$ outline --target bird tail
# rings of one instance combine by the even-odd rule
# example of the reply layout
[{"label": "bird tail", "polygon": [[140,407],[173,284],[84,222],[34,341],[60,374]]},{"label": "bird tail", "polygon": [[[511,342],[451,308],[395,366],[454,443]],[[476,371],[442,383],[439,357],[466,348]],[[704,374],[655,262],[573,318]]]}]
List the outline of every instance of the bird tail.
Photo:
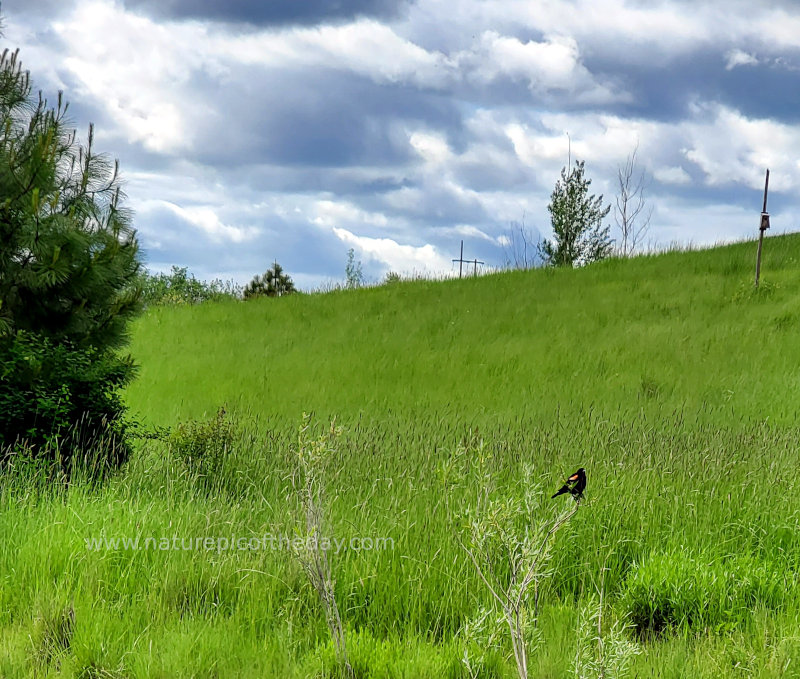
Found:
[{"label": "bird tail", "polygon": [[552,496],[551,497],[552,500],[562,494],[569,492],[569,487],[565,485],[560,489]]}]

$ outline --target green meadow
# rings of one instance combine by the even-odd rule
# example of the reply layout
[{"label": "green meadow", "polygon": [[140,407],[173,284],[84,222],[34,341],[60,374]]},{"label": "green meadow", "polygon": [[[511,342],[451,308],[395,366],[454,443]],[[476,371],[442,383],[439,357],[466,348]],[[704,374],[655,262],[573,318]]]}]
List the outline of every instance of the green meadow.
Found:
[{"label": "green meadow", "polygon": [[[0,677],[340,677],[322,607],[305,574],[278,536],[292,536],[297,504],[292,488],[299,424],[307,411],[321,432],[334,417],[342,432],[325,472],[327,530],[349,546],[329,556],[355,677],[467,677],[464,626],[492,601],[461,545],[463,511],[481,491],[482,477],[470,473],[473,455],[483,454],[499,494],[515,498],[537,484],[548,498],[579,465],[588,471],[586,499],[557,538],[541,592],[540,643],[530,651],[530,677],[573,677],[578,610],[602,590],[607,624],[618,620],[641,651],[632,661],[631,677],[800,677],[800,427],[800,234],[766,240],[761,288],[752,288],[755,243],[603,261],[582,269],[515,271],[459,280],[400,282],[376,287],[249,301],[149,308],[134,324],[130,349],[141,370],[125,395],[133,416],[161,438],[143,437],[124,471],[101,485],[79,479],[55,488],[33,468],[5,476],[0,494]],[[232,445],[201,467],[165,434],[212,426],[221,407]],[[91,541],[136,538],[214,539],[213,548],[129,549]],[[482,656],[475,677],[515,677],[508,638]],[[219,539],[278,537],[271,549],[231,549]],[[364,537],[391,539],[382,549],[351,546]],[[562,496],[552,501],[554,513],[573,501]],[[455,454],[466,473],[450,476]]]}]

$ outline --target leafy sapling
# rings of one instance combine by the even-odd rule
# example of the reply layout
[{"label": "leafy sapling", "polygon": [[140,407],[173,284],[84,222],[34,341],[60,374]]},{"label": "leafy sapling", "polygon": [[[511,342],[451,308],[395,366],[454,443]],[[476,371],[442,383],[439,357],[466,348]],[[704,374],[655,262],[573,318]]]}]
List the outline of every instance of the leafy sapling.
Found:
[{"label": "leafy sapling", "polygon": [[332,422],[329,429],[320,436],[314,437],[311,415],[305,413],[298,433],[297,454],[297,466],[292,477],[292,484],[299,506],[299,510],[295,530],[300,540],[294,540],[295,554],[317,595],[323,608],[338,662],[348,676],[353,676],[353,671],[348,659],[344,626],[335,595],[335,582],[326,547],[333,542],[326,523],[326,504],[325,481],[328,462],[335,449],[341,430]]},{"label": "leafy sapling", "polygon": [[[531,652],[541,644],[538,626],[540,596],[543,583],[552,575],[549,565],[555,536],[579,510],[579,501],[559,511],[555,503],[550,504],[541,488],[533,479],[533,467],[524,465],[518,488],[498,487],[496,470],[490,469],[490,455],[481,440],[467,454],[458,457],[468,460],[471,467],[468,473],[477,475],[478,484],[468,484],[477,489],[474,498],[466,507],[464,527],[461,544],[491,596],[496,617],[488,614],[481,616],[481,625],[491,623],[507,630],[518,675],[522,679],[529,678],[528,659]],[[467,654],[464,663],[468,671],[474,673],[474,665]]]}]

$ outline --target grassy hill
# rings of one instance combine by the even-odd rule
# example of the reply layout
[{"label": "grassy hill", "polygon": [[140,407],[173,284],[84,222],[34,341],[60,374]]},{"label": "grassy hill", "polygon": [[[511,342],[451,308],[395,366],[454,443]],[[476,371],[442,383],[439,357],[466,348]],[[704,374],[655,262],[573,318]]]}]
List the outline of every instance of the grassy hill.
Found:
[{"label": "grassy hill", "polygon": [[475,279],[407,282],[385,287],[230,304],[152,309],[136,325],[132,352],[142,366],[140,379],[129,389],[129,402],[146,420],[165,424],[214,412],[221,403],[261,416],[296,419],[302,409],[340,415],[375,417],[386,411],[405,414],[444,413],[471,421],[512,420],[521,416],[551,420],[555,412],[592,407],[603,412],[703,412],[707,421],[734,423],[740,419],[791,422],[796,421],[800,334],[800,236],[769,238],[764,257],[764,282],[758,293],[752,289],[753,243],[743,243],[704,251],[676,252],[624,261],[611,260],[580,270],[541,270],[496,274]]},{"label": "grassy hill", "polygon": [[[487,486],[496,500],[543,496],[542,515],[553,516],[572,501],[548,498],[568,473],[583,465],[589,478],[586,500],[554,544],[549,577],[542,583],[541,644],[531,652],[531,677],[572,677],[579,609],[601,588],[605,594],[605,620],[633,624],[627,635],[641,646],[631,677],[800,677],[800,527],[797,418],[800,350],[800,235],[767,240],[761,289],[752,290],[753,243],[605,262],[581,270],[513,272],[463,280],[406,282],[378,288],[236,303],[150,309],[135,325],[132,351],[142,371],[126,395],[133,412],[147,424],[173,427],[173,442],[145,441],[123,474],[100,488],[78,481],[65,492],[50,491],[42,479],[4,483],[0,502],[0,677],[331,677],[333,652],[317,596],[287,549],[221,549],[219,538],[292,535],[296,505],[292,485],[301,413],[315,411],[318,434],[334,415],[343,430],[326,471],[328,530],[336,537],[392,538],[391,550],[349,549],[330,555],[354,668],[358,677],[466,677],[464,626],[492,601],[461,546],[466,516]],[[213,549],[126,549],[92,541],[134,537],[215,539]],[[210,438],[230,432],[234,444],[222,456],[186,459],[175,444],[204,427]],[[479,677],[513,677],[508,641],[485,656]],[[228,414],[215,425],[214,415],[223,403]]]}]

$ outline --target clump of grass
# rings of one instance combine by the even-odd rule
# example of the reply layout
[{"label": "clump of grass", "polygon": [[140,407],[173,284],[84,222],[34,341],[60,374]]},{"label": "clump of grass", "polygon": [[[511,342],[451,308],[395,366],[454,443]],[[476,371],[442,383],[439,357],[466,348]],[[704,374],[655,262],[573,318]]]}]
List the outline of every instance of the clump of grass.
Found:
[{"label": "clump of grass", "polygon": [[69,652],[71,646],[75,623],[75,612],[73,606],[69,606],[52,612],[39,618],[38,623],[40,636],[35,655],[38,662],[45,666],[49,666]]},{"label": "clump of grass", "polygon": [[634,564],[621,592],[621,604],[640,636],[650,636],[671,630],[686,633],[707,630],[722,632],[744,624],[756,606],[779,611],[787,599],[787,591],[794,590],[796,576],[791,574],[789,584],[785,580],[786,573],[776,564],[744,554],[720,557],[680,550],[653,552],[641,562]]}]

